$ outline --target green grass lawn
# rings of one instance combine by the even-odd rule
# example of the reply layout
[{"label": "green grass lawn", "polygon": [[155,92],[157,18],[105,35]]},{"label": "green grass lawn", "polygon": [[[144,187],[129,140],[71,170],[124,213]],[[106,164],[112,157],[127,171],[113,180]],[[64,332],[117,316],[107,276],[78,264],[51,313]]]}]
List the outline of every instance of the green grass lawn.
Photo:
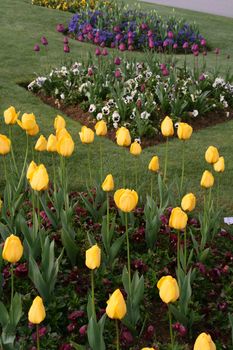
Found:
[{"label": "green grass lawn", "polygon": [[[58,23],[67,24],[72,14],[31,5],[29,0],[6,0],[1,3],[0,21],[2,25],[0,60],[0,108],[1,114],[9,105],[13,105],[22,112],[33,112],[36,116],[42,133],[46,136],[53,132],[53,120],[57,113],[55,109],[43,104],[39,99],[18,85],[19,83],[32,80],[36,73],[42,74],[52,66],[59,65],[65,60],[63,49],[63,38],[55,29]],[[232,207],[233,145],[233,120],[195,133],[187,144],[185,156],[186,160],[186,178],[189,183],[188,190],[200,193],[199,182],[203,171],[207,167],[204,160],[204,153],[207,147],[212,144],[218,146],[221,154],[225,156],[226,164],[226,171],[221,179],[221,204],[227,213],[231,214]],[[232,31],[233,19],[182,10],[178,9],[177,14],[186,17],[188,22],[195,20],[199,26],[201,33],[205,36],[212,47],[221,47],[220,63],[222,71],[230,64],[226,57],[229,53],[233,58]],[[78,133],[80,129],[80,124],[67,118],[67,126],[74,138],[76,145],[75,154],[68,160],[69,172],[69,178],[72,189],[82,189],[88,177],[87,146],[83,146],[79,140]],[[111,172],[121,186],[122,162],[122,155],[124,151],[109,140],[104,139],[104,169],[106,174]],[[137,163],[141,176],[141,182],[146,183],[148,178],[147,169],[149,159],[155,154],[161,157],[161,164],[163,163],[165,144],[145,149]],[[170,154],[169,173],[170,177],[181,172],[181,142],[175,140],[170,143]],[[15,126],[13,144],[17,154],[18,163],[23,162],[25,137],[19,127]],[[76,60],[94,51],[94,46],[72,41],[70,58]],[[33,46],[44,34],[49,42],[48,51],[46,55],[41,52],[37,55],[33,50]],[[131,185],[134,178],[134,171],[135,161],[130,154],[127,154],[128,174],[128,185]],[[93,173],[99,166],[98,139],[95,144],[90,146],[93,160]],[[141,4],[144,9],[156,8],[161,14],[167,15],[172,12],[172,8],[150,4]],[[208,53],[209,68],[215,64],[215,53]],[[1,117],[0,124],[0,133],[8,132]],[[51,162],[50,155],[46,154],[42,159],[48,166]],[[0,185],[3,189],[4,177],[0,176]],[[131,54],[142,58],[143,54]],[[0,161],[2,174],[3,165]],[[35,143],[37,137],[31,141]],[[183,59],[182,54],[179,59]],[[192,61],[192,57],[188,59]]]}]

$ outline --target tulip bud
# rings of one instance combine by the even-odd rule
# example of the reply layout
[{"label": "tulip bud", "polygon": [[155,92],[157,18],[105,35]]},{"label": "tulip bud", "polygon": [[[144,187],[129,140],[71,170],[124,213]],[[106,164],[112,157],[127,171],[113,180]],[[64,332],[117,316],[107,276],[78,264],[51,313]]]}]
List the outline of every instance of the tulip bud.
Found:
[{"label": "tulip bud", "polygon": [[119,319],[119,320],[123,319],[127,312],[126,305],[124,298],[120,290],[118,289],[116,290],[115,290],[113,294],[112,294],[107,302],[106,314],[107,314],[109,318],[114,319]]},{"label": "tulip bud", "polygon": [[86,259],[85,263],[88,268],[92,270],[93,270],[99,267],[101,262],[101,251],[97,244],[95,245],[93,245],[90,249],[86,250]]},{"label": "tulip bud", "polygon": [[169,219],[169,225],[170,227],[178,230],[182,230],[185,229],[187,224],[188,218],[187,214],[183,211],[182,210],[180,207],[175,207],[177,208],[173,208]]},{"label": "tulip bud", "polygon": [[9,108],[4,111],[4,118],[5,122],[7,125],[11,124],[11,125],[16,123],[18,117],[20,113],[21,112],[16,112],[15,107],[11,106]]},{"label": "tulip bud", "polygon": [[223,156],[219,157],[219,160],[215,163],[214,164],[214,170],[217,172],[224,172],[225,168],[225,161]]},{"label": "tulip bud", "polygon": [[54,127],[56,131],[62,129],[66,127],[66,122],[64,118],[61,116],[59,115],[58,114],[54,120]]},{"label": "tulip bud", "polygon": [[219,153],[217,148],[213,146],[209,146],[205,154],[205,158],[206,162],[207,162],[211,164],[216,163],[218,161],[219,157]]},{"label": "tulip bud", "polygon": [[159,160],[158,156],[153,156],[149,164],[148,168],[149,170],[154,172],[158,172],[159,168]]},{"label": "tulip bud", "polygon": [[30,163],[27,171],[26,178],[29,180],[31,180],[32,176],[37,168],[37,164],[33,161],[30,162],[32,163]]},{"label": "tulip bud", "polygon": [[3,155],[4,156],[10,152],[11,146],[11,141],[7,136],[0,134],[0,155]]},{"label": "tulip bud", "polygon": [[87,144],[93,143],[94,139],[94,134],[93,130],[90,130],[92,129],[85,127],[87,126],[83,126],[81,130],[81,132],[79,132],[80,139],[82,143]]},{"label": "tulip bud", "polygon": [[72,138],[70,137],[64,136],[58,140],[56,145],[58,154],[59,154],[64,157],[70,157],[72,154],[74,150],[74,143]]},{"label": "tulip bud", "polygon": [[42,134],[37,141],[35,146],[35,150],[40,151],[46,151],[47,149],[47,141],[46,139]]},{"label": "tulip bud", "polygon": [[49,178],[47,171],[44,165],[42,164],[40,164],[35,170],[32,174],[29,180],[31,187],[33,190],[38,191],[46,190],[48,188]]},{"label": "tulip bud", "polygon": [[141,145],[137,142],[136,141],[132,143],[130,147],[130,153],[135,156],[137,156],[141,154],[142,150]]},{"label": "tulip bud", "polygon": [[203,332],[197,338],[194,345],[194,349],[192,350],[216,350],[216,348],[215,344],[212,340],[211,336]]},{"label": "tulip bud", "polygon": [[166,116],[162,122],[161,125],[161,131],[163,136],[166,137],[170,137],[174,135],[174,131],[173,122],[171,118],[167,116]]},{"label": "tulip bud", "polygon": [[103,120],[101,120],[97,122],[95,126],[96,134],[98,136],[105,136],[107,133],[107,125],[105,121]]},{"label": "tulip bud", "polygon": [[19,261],[21,258],[23,254],[23,247],[19,237],[15,236],[16,235],[11,234],[5,241],[2,253],[2,258],[7,261],[11,263],[15,263]]},{"label": "tulip bud", "polygon": [[51,134],[48,139],[47,144],[47,151],[50,152],[57,152],[57,139],[55,135]]},{"label": "tulip bud", "polygon": [[193,193],[189,193],[185,195],[182,199],[181,206],[184,211],[188,211],[190,212],[195,209],[196,205],[196,198],[194,194]]},{"label": "tulip bud", "polygon": [[116,140],[118,145],[121,146],[126,146],[126,147],[130,145],[131,143],[131,138],[130,133],[128,129],[124,127],[122,127],[118,129],[116,133]]},{"label": "tulip bud", "polygon": [[157,284],[157,288],[159,289],[159,295],[163,302],[167,304],[171,302],[174,302],[179,298],[180,294],[179,287],[177,282],[176,279],[171,276],[167,275],[169,276],[165,276],[160,279]]},{"label": "tulip bud", "polygon": [[143,348],[140,350],[156,350],[153,348],[145,347],[147,348]]},{"label": "tulip bud", "polygon": [[103,183],[102,184],[102,190],[106,192],[109,192],[114,190],[114,183],[113,176],[110,174],[108,174],[105,179]]},{"label": "tulip bud", "polygon": [[138,195],[136,191],[127,189],[120,189],[115,192],[114,197],[115,204],[116,204],[118,208],[124,212],[130,212],[134,210],[138,202]]},{"label": "tulip bud", "polygon": [[193,129],[189,124],[180,122],[178,125],[178,131],[177,129],[178,138],[181,140],[186,140],[190,139],[191,135],[192,135]]},{"label": "tulip bud", "polygon": [[46,314],[42,298],[38,296],[33,300],[33,302],[28,313],[28,319],[31,323],[35,324],[39,324],[45,319],[46,315]]},{"label": "tulip bud", "polygon": [[201,183],[200,181],[201,186],[205,188],[209,188],[213,186],[214,184],[214,177],[210,171],[206,170],[206,172],[205,170],[202,176],[201,181]]}]

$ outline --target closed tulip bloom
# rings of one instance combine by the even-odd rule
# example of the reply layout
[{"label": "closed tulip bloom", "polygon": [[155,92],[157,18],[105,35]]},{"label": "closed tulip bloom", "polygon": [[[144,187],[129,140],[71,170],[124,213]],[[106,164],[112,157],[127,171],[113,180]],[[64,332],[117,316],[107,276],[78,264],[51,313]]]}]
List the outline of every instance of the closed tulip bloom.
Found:
[{"label": "closed tulip bloom", "polygon": [[10,152],[11,148],[11,141],[7,136],[0,134],[0,155],[3,155],[4,156]]},{"label": "closed tulip bloom", "polygon": [[20,237],[14,236],[16,235],[11,234],[5,241],[2,253],[2,258],[7,261],[11,263],[15,263],[19,261],[21,258],[23,254],[23,246],[19,238]]},{"label": "closed tulip bloom", "polygon": [[51,134],[48,138],[47,145],[47,151],[50,152],[57,152],[57,137],[55,135]]},{"label": "closed tulip bloom", "polygon": [[156,350],[153,348],[145,347],[147,348],[143,348],[140,350]]},{"label": "closed tulip bloom", "polygon": [[93,270],[99,267],[101,262],[101,250],[98,246],[97,244],[95,245],[94,245],[86,251],[86,259],[85,263],[88,268],[92,270]]},{"label": "closed tulip bloom", "polygon": [[114,190],[114,180],[112,175],[110,174],[108,174],[102,184],[102,190],[106,192],[109,192]]},{"label": "closed tulip bloom", "polygon": [[215,163],[214,164],[214,170],[217,172],[224,172],[225,168],[225,161],[223,156],[219,157],[219,160]]},{"label": "closed tulip bloom", "polygon": [[127,310],[125,301],[123,296],[120,290],[118,289],[116,290],[115,290],[113,294],[112,294],[107,302],[106,313],[110,319],[116,319],[120,320],[123,319],[126,314]]},{"label": "closed tulip bloom", "polygon": [[15,107],[11,106],[9,108],[4,111],[4,118],[5,122],[8,126],[10,124],[12,125],[16,123],[17,121],[18,115],[19,117],[20,112],[16,112]]},{"label": "closed tulip bloom", "polygon": [[66,136],[71,138],[71,136],[69,132],[68,132],[66,128],[61,128],[63,129],[57,129],[56,132],[56,137],[58,141],[63,137]]},{"label": "closed tulip bloom", "polygon": [[205,170],[202,176],[201,181],[200,183],[202,187],[207,188],[211,188],[214,184],[214,177],[210,171],[206,170]]},{"label": "closed tulip bloom", "polygon": [[136,191],[127,189],[120,189],[116,191],[114,195],[114,200],[118,208],[124,212],[130,212],[134,210],[138,202],[138,195]]},{"label": "closed tulip bloom", "polygon": [[131,143],[131,138],[130,133],[128,129],[124,127],[122,127],[118,129],[116,133],[116,139],[117,143],[119,146],[123,146],[128,147]]},{"label": "closed tulip bloom", "polygon": [[26,177],[28,180],[32,180],[31,179],[34,173],[37,168],[37,164],[33,161],[30,162],[32,163],[30,163],[27,171]]},{"label": "closed tulip bloom", "polygon": [[171,213],[169,221],[169,225],[170,227],[178,230],[182,230],[185,229],[187,224],[188,218],[187,214],[183,211],[182,210],[180,207],[175,207],[177,208],[173,208]]},{"label": "closed tulip bloom", "polygon": [[178,138],[181,140],[186,140],[190,139],[191,135],[192,135],[193,129],[189,124],[180,122],[178,125],[178,131],[177,129]]},{"label": "closed tulip bloom", "polygon": [[79,134],[81,142],[85,144],[89,144],[93,142],[94,140],[94,134],[93,130],[85,126],[83,126],[81,130],[81,132],[79,132]]},{"label": "closed tulip bloom", "polygon": [[216,348],[215,344],[212,340],[211,336],[210,335],[203,332],[197,338],[194,345],[194,349],[192,350],[216,350]]},{"label": "closed tulip bloom", "polygon": [[45,309],[42,298],[38,296],[33,300],[33,302],[28,313],[28,321],[34,324],[39,324],[45,319],[46,315]]},{"label": "closed tulip bloom", "polygon": [[184,211],[188,211],[190,212],[195,209],[196,205],[196,198],[194,194],[193,193],[189,193],[185,195],[182,199],[181,206]]},{"label": "closed tulip bloom", "polygon": [[34,114],[33,113],[29,114],[28,113],[24,113],[21,120],[17,120],[17,122],[21,128],[27,131],[34,129],[36,126],[36,119]]},{"label": "closed tulip bloom", "polygon": [[95,125],[96,135],[99,136],[105,136],[107,133],[107,125],[105,121],[102,120],[98,121]]},{"label": "closed tulip bloom", "polygon": [[217,148],[213,146],[209,146],[205,153],[205,158],[206,162],[210,163],[211,164],[216,163],[219,159],[219,153]]},{"label": "closed tulip bloom", "polygon": [[31,136],[36,136],[39,132],[39,127],[37,123],[34,127],[34,128],[27,130],[26,131],[27,134]]},{"label": "closed tulip bloom", "polygon": [[161,125],[161,131],[163,136],[166,137],[170,137],[174,135],[174,131],[173,122],[171,118],[167,116],[166,116],[162,122]]},{"label": "closed tulip bloom", "polygon": [[159,289],[159,293],[160,297],[164,303],[168,304],[169,303],[174,302],[179,298],[180,294],[179,287],[177,282],[176,279],[171,276],[167,275],[169,276],[165,276],[160,279],[157,284],[157,288]]},{"label": "closed tulip bloom", "polygon": [[54,126],[55,130],[59,130],[65,128],[66,126],[66,122],[62,116],[58,115],[57,115],[54,121]]},{"label": "closed tulip bloom", "polygon": [[158,172],[159,168],[159,160],[158,156],[153,156],[148,166],[148,168],[149,170],[154,172]]},{"label": "closed tulip bloom", "polygon": [[45,190],[48,188],[49,181],[49,177],[46,169],[44,165],[42,164],[40,164],[33,173],[29,181],[30,181],[31,188],[36,191],[40,191]]},{"label": "closed tulip bloom", "polygon": [[70,157],[72,154],[74,150],[74,142],[72,138],[71,137],[63,136],[57,143],[57,150],[58,154],[59,154],[64,157]]},{"label": "closed tulip bloom", "polygon": [[42,134],[37,141],[35,146],[35,150],[40,151],[46,151],[47,149],[47,141],[46,139]]},{"label": "closed tulip bloom", "polygon": [[141,154],[142,150],[141,145],[137,142],[136,141],[132,143],[130,147],[130,153],[135,156],[137,156]]}]

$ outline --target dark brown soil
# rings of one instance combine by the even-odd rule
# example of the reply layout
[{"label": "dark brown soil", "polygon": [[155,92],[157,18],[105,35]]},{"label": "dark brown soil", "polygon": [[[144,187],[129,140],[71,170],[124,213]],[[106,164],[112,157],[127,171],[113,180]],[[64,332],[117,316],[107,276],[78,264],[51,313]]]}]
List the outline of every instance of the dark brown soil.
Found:
[{"label": "dark brown soil", "polygon": [[[46,96],[38,92],[37,96],[45,103],[57,109],[73,119],[79,122],[83,125],[85,125],[93,129],[96,122],[92,116],[89,112],[85,112],[81,109],[79,105],[71,105],[67,106],[59,102],[59,105],[56,103],[54,98]],[[194,131],[229,121],[233,119],[233,110],[228,109],[229,115],[228,117],[225,111],[222,110],[218,111],[213,111],[209,112],[202,116],[201,115],[196,118],[191,117],[187,120],[184,121],[187,122],[193,127]],[[144,137],[142,140],[142,146],[143,148],[155,145],[161,143],[165,141],[161,134],[157,134],[152,138],[145,139]],[[108,130],[108,138],[114,141],[115,139],[115,129]],[[161,116],[161,120],[162,120],[164,116]]]}]

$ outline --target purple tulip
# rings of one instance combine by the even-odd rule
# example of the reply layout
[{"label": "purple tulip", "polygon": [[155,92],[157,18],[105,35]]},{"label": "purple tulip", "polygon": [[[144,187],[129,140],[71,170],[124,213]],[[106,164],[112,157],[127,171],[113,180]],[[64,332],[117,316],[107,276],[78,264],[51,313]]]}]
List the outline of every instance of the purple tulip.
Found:
[{"label": "purple tulip", "polygon": [[149,40],[149,48],[152,49],[155,47],[154,41],[153,40]]},{"label": "purple tulip", "polygon": [[99,38],[97,37],[94,38],[94,43],[97,44],[99,44]]},{"label": "purple tulip", "polygon": [[152,30],[149,30],[147,34],[148,37],[152,37],[153,35],[153,34]]},{"label": "purple tulip", "polygon": [[169,72],[167,68],[166,68],[162,70],[162,75],[164,76],[168,76],[169,74]]},{"label": "purple tulip", "polygon": [[77,38],[78,41],[83,42],[84,40],[84,38],[82,34],[79,34]]},{"label": "purple tulip", "polygon": [[204,39],[202,39],[200,44],[202,45],[200,46],[206,46],[206,40]]},{"label": "purple tulip", "polygon": [[81,328],[80,326],[79,333],[81,336],[85,336],[87,332],[87,325],[83,325]]},{"label": "purple tulip", "polygon": [[63,49],[65,53],[69,53],[70,51],[69,45],[65,44],[64,43],[64,48]]},{"label": "purple tulip", "polygon": [[108,51],[105,47],[102,51],[102,55],[105,56],[109,55],[108,54]]},{"label": "purple tulip", "polygon": [[163,47],[167,47],[169,44],[167,40],[166,39],[163,43]]},{"label": "purple tulip", "polygon": [[35,52],[39,52],[40,50],[40,46],[37,44],[35,44],[33,49]]},{"label": "purple tulip", "polygon": [[111,48],[115,48],[115,43],[113,41],[111,44]]},{"label": "purple tulip", "polygon": [[68,326],[66,328],[69,333],[73,332],[75,330],[75,326],[77,326],[73,323],[72,323],[68,324]]},{"label": "purple tulip", "polygon": [[114,60],[114,64],[116,65],[120,65],[121,64],[121,60],[120,57],[116,57]]},{"label": "purple tulip", "polygon": [[119,41],[121,40],[122,36],[122,34],[117,34],[116,36],[116,40]]},{"label": "purple tulip", "polygon": [[124,43],[121,43],[119,46],[119,50],[121,51],[125,51],[126,49],[126,47]]},{"label": "purple tulip", "polygon": [[166,64],[161,64],[160,67],[161,71],[162,70],[166,69]]},{"label": "purple tulip", "polygon": [[133,32],[129,31],[127,35],[129,39],[130,38],[133,38]]},{"label": "purple tulip", "polygon": [[128,45],[132,45],[133,43],[133,38],[129,38],[128,41]]},{"label": "purple tulip", "polygon": [[189,46],[188,42],[185,42],[183,45],[183,49],[187,49]]},{"label": "purple tulip", "polygon": [[64,37],[63,42],[64,44],[68,44],[69,42],[68,37]]},{"label": "purple tulip", "polygon": [[124,330],[123,332],[122,330],[121,337],[121,343],[122,341],[123,345],[128,346],[132,344],[134,339],[133,338],[133,337],[130,331],[128,330]]},{"label": "purple tulip", "polygon": [[148,26],[146,23],[142,23],[141,25],[141,29],[144,30],[145,30],[149,27]]},{"label": "purple tulip", "polygon": [[177,49],[178,48],[178,44],[176,43],[174,43],[173,48],[173,49]]},{"label": "purple tulip", "polygon": [[73,349],[72,345],[71,345],[67,343],[63,344],[59,347],[59,350],[72,350]]},{"label": "purple tulip", "polygon": [[172,31],[169,31],[167,34],[167,35],[169,39],[173,39],[174,37],[174,35]]},{"label": "purple tulip", "polygon": [[196,58],[197,57],[199,56],[199,51],[194,51],[193,54]]},{"label": "purple tulip", "polygon": [[56,28],[57,32],[61,32],[60,33],[64,32],[65,29],[63,24],[57,24]]},{"label": "purple tulip", "polygon": [[202,73],[199,77],[199,81],[204,81],[205,79],[205,75]]},{"label": "purple tulip", "polygon": [[101,51],[100,48],[96,48],[95,50],[95,54],[96,56],[100,56],[101,55]]},{"label": "purple tulip", "polygon": [[192,51],[194,52],[199,50],[199,48],[197,44],[193,44],[191,48]]},{"label": "purple tulip", "polygon": [[47,41],[46,37],[43,36],[41,39],[41,41],[42,45],[47,46],[48,45],[48,41]]},{"label": "purple tulip", "polygon": [[93,74],[93,69],[92,68],[88,68],[88,76],[92,76],[94,73]]},{"label": "purple tulip", "polygon": [[121,76],[121,72],[118,68],[115,72],[115,76],[116,78],[120,78]]},{"label": "purple tulip", "polygon": [[120,26],[115,26],[113,30],[115,31],[113,32],[120,32],[121,31]]}]

